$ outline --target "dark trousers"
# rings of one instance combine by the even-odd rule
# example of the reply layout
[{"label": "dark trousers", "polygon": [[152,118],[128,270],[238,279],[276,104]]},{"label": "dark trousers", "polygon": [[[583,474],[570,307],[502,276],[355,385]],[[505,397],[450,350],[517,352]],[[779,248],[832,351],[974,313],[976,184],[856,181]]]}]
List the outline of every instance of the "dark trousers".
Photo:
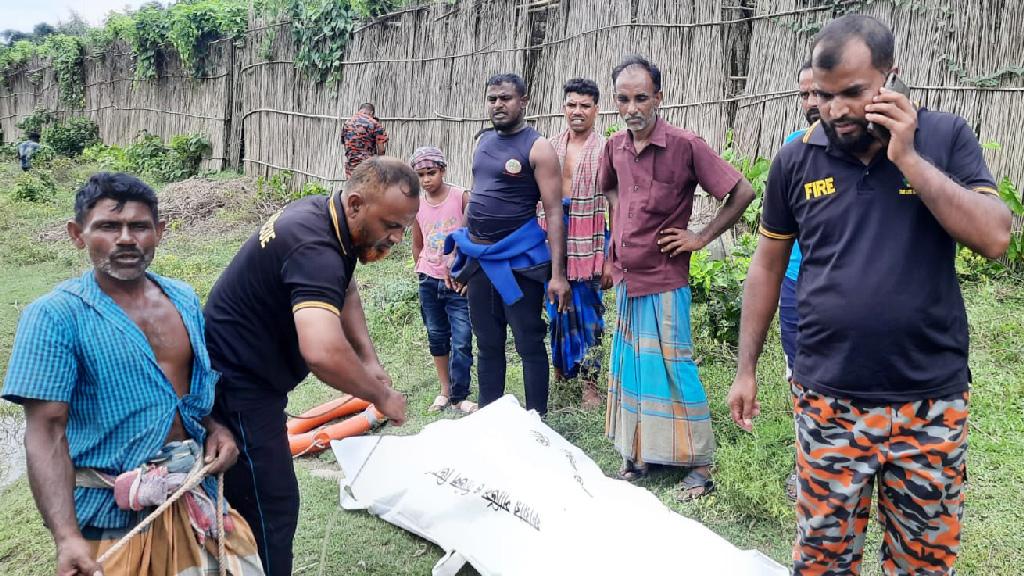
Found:
[{"label": "dark trousers", "polygon": [[526,406],[542,415],[547,411],[549,380],[549,364],[545,343],[546,323],[541,315],[545,296],[544,284],[516,273],[516,280],[523,293],[522,298],[512,305],[506,305],[486,274],[481,268],[468,279],[468,294],[471,324],[477,341],[478,354],[477,370],[479,389],[479,405],[483,407],[504,395],[506,370],[505,344],[507,335],[506,327],[511,326],[517,352],[522,359]]},{"label": "dark trousers", "polygon": [[230,411],[218,399],[215,409],[216,418],[232,430],[239,450],[237,463],[225,473],[225,498],[248,522],[255,537],[264,571],[267,576],[290,576],[292,572],[292,550],[299,512],[299,491],[287,437],[285,409],[286,398],[242,411]]}]

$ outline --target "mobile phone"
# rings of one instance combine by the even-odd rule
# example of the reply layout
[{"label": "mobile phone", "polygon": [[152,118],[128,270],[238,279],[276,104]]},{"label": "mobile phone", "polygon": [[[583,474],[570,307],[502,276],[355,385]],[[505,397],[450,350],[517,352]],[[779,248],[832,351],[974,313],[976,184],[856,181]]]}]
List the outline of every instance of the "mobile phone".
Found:
[{"label": "mobile phone", "polygon": [[[884,84],[885,88],[902,94],[909,98],[909,88],[897,75],[895,71],[891,71],[888,75]],[[868,132],[883,143],[888,143],[891,137],[889,130],[883,126],[869,122],[867,126]]]}]

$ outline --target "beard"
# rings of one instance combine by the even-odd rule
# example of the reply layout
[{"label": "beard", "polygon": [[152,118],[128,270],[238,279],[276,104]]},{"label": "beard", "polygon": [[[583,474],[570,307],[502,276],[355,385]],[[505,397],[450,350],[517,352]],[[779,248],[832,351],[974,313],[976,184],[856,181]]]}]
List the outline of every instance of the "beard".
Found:
[{"label": "beard", "polygon": [[624,123],[629,131],[634,132],[632,133],[640,132],[653,125],[656,120],[656,114],[652,113],[649,117],[639,113],[637,114],[623,118]]},{"label": "beard", "polygon": [[859,127],[859,131],[846,135],[840,135],[835,129],[833,125],[836,121],[828,122],[822,120],[822,124],[830,142],[838,148],[844,151],[855,155],[867,152],[876,140],[867,129],[867,121],[863,119],[851,118],[843,118],[838,120],[846,124],[854,124]]},{"label": "beard", "polygon": [[[115,251],[96,263],[96,267],[104,274],[120,281],[131,281],[136,280],[143,276],[154,258],[155,248],[145,251],[130,249]],[[119,257],[132,256],[138,258],[130,263],[119,262]]]},{"label": "beard", "polygon": [[385,258],[389,255],[394,245],[387,241],[382,241],[367,247],[361,247],[357,248],[357,255],[360,262],[364,264],[376,262]]},{"label": "beard", "polygon": [[806,119],[808,124],[812,124],[820,119],[820,110],[816,107],[812,107],[804,113]]},{"label": "beard", "polygon": [[496,119],[494,115],[492,114],[490,119],[493,127],[497,130],[501,130],[513,128],[519,124],[523,116],[522,112],[516,115],[511,114],[506,112],[504,117],[500,119]]}]

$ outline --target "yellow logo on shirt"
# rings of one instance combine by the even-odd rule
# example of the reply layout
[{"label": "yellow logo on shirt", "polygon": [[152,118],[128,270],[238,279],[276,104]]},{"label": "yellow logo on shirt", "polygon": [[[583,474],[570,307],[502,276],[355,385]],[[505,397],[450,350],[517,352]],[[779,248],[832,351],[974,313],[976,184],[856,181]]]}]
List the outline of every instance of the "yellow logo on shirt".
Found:
[{"label": "yellow logo on shirt", "polygon": [[276,237],[276,234],[274,228],[275,221],[282,215],[283,210],[281,210],[272,215],[261,228],[259,234],[260,247],[264,249],[269,241]]},{"label": "yellow logo on shirt", "polygon": [[817,198],[834,194],[836,191],[833,177],[827,177],[829,178],[821,179],[806,183],[804,185],[806,199]]}]

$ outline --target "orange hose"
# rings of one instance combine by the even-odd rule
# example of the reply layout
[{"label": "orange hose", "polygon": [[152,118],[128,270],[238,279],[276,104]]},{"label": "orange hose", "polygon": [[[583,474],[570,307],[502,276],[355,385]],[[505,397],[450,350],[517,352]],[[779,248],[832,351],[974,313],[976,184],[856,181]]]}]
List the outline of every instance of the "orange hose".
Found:
[{"label": "orange hose", "polygon": [[367,401],[348,395],[339,398],[325,403],[306,411],[297,418],[289,419],[286,426],[289,435],[294,435],[310,431],[324,423],[364,410],[371,404]]},{"label": "orange hose", "polygon": [[329,446],[330,441],[364,434],[369,431],[379,422],[383,419],[383,414],[370,404],[362,413],[337,423],[326,426],[316,430],[299,434],[288,434],[291,455],[296,456],[321,452]]}]

